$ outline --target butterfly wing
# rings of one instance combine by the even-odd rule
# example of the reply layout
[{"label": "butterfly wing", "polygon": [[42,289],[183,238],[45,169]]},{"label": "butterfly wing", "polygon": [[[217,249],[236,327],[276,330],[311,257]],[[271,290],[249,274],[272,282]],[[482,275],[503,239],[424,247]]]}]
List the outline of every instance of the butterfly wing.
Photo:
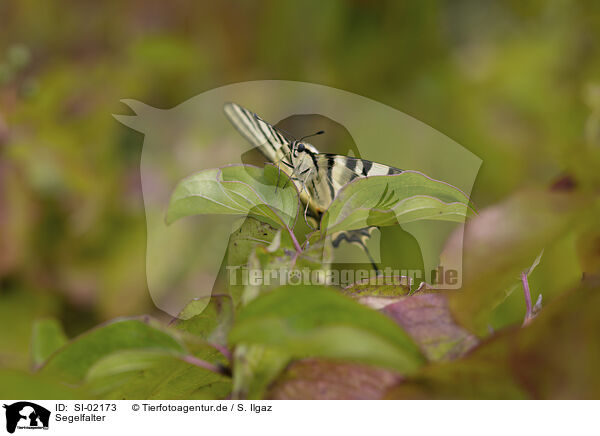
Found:
[{"label": "butterfly wing", "polygon": [[225,103],[224,110],[226,116],[243,137],[260,150],[263,155],[270,161],[274,163],[280,162],[281,160],[288,161],[290,152],[290,141],[271,125],[252,112],[235,103]]},{"label": "butterfly wing", "polygon": [[363,159],[333,154],[321,153],[314,156],[316,170],[306,182],[306,186],[309,191],[314,204],[310,207],[322,214],[329,206],[339,191],[347,184],[358,178],[379,175],[387,175],[400,174],[403,170]]}]

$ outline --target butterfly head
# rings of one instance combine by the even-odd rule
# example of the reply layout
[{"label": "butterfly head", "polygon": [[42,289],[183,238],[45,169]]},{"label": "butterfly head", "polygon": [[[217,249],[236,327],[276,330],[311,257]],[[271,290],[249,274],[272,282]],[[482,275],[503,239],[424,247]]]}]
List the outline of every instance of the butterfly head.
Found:
[{"label": "butterfly head", "polygon": [[303,153],[315,154],[319,153],[317,149],[312,145],[302,141],[305,139],[314,136],[320,135],[326,133],[322,130],[312,134],[305,136],[298,140],[295,140],[292,144],[291,150],[294,157],[299,157]]},{"label": "butterfly head", "polygon": [[312,154],[317,154],[318,150],[310,143],[298,141],[294,141],[292,145],[291,150],[293,157],[297,158],[301,156],[301,155],[305,153]]},{"label": "butterfly head", "polygon": [[313,161],[313,157],[320,152],[311,144],[306,142],[297,141],[293,141],[290,152],[290,160],[292,164],[296,170],[300,170],[311,162]]},{"label": "butterfly head", "polygon": [[290,149],[290,154],[289,159],[292,169],[292,177],[301,182],[311,175],[311,170],[314,166],[314,156],[320,152],[311,144],[300,140],[292,142]]}]

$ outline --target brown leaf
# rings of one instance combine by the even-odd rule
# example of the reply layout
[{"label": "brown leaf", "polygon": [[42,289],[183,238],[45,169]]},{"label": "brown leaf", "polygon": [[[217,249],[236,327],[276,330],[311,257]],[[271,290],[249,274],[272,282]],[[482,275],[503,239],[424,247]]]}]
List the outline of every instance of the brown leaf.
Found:
[{"label": "brown leaf", "polygon": [[403,379],[400,375],[391,371],[366,365],[340,362],[322,359],[305,359],[291,364],[286,371],[271,388],[267,396],[267,399],[381,399],[386,390]]},{"label": "brown leaf", "polygon": [[378,285],[369,280],[357,283],[347,288],[343,292],[352,297],[362,304],[380,311],[393,319],[406,331],[419,346],[426,357],[430,360],[454,359],[462,355],[478,343],[477,338],[465,329],[455,323],[449,309],[447,294],[429,289],[424,283],[418,292],[409,296],[410,288],[407,277],[395,277],[389,284]]},{"label": "brown leaf", "polygon": [[475,346],[478,342],[476,337],[455,323],[450,312],[446,294],[419,294],[401,298],[398,302],[388,305],[382,309],[382,313],[386,314],[396,321],[415,341],[429,360],[447,360],[459,357]]}]

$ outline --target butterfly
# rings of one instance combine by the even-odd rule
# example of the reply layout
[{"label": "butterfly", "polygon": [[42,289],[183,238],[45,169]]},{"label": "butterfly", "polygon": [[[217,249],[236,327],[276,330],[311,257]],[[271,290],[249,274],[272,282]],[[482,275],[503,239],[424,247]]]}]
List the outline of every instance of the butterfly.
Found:
[{"label": "butterfly", "polygon": [[[258,115],[235,103],[225,103],[224,110],[226,116],[241,135],[260,151],[268,160],[278,166],[281,171],[285,172],[297,187],[302,201],[306,206],[305,211],[317,220],[325,212],[339,191],[347,184],[358,178],[380,175],[389,175],[400,174],[404,170],[367,160],[348,156],[319,152],[315,146],[303,140],[308,137],[323,134],[323,130],[297,140],[289,134],[261,119]],[[336,232],[332,236],[332,245],[337,248],[342,241],[356,244],[362,247],[377,271],[377,266],[367,248],[366,242],[376,227],[368,227],[363,229]]]}]

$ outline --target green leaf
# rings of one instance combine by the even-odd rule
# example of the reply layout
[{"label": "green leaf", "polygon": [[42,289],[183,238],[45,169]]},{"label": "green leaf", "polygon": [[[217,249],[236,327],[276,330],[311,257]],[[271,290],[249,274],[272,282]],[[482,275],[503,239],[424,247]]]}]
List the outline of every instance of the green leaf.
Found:
[{"label": "green leaf", "polygon": [[76,338],[52,356],[40,370],[42,374],[53,375],[70,383],[75,383],[82,380],[90,368],[100,359],[114,352],[124,350],[159,350],[182,353],[185,351],[181,343],[169,333],[152,322],[135,319],[115,321],[91,330]]},{"label": "green leaf", "polygon": [[[161,350],[125,350],[110,354],[97,361],[89,370],[86,377],[86,388],[94,397],[107,399],[218,399],[227,397],[231,390],[231,380],[227,377],[193,365],[186,361],[184,355],[173,352]],[[223,357],[214,350],[206,349],[200,357],[206,361],[218,361]]]},{"label": "green leaf", "polygon": [[68,342],[68,339],[63,330],[59,322],[55,319],[48,318],[34,321],[31,345],[32,360],[34,367],[36,367],[42,364],[56,351]]},{"label": "green leaf", "polygon": [[[386,282],[377,283],[377,278],[372,279],[370,278],[357,282],[343,289],[343,293],[365,304],[360,300],[367,300],[370,298],[374,298],[381,302],[390,302],[397,301],[399,297],[411,294],[411,289],[409,283],[409,278],[404,276],[393,276],[391,277],[386,277]],[[377,309],[380,308],[369,304],[364,305]]]},{"label": "green leaf", "polygon": [[12,369],[0,368],[0,398],[6,399],[15,398],[32,398],[41,400],[48,399],[56,400],[63,399],[79,399],[86,398],[85,393],[80,390],[69,387],[50,376],[39,374],[33,374],[23,371]]},{"label": "green leaf", "polygon": [[298,211],[298,193],[294,185],[284,173],[279,173],[273,165],[267,165],[263,168],[246,165],[233,165],[225,167],[201,171],[181,181],[174,190],[167,213],[166,222],[170,224],[183,217],[202,214],[225,214],[245,216],[249,215],[266,222],[276,227],[293,227]]},{"label": "green leaf", "polygon": [[255,264],[257,260],[256,252],[265,253],[261,258],[266,257],[279,260],[289,264],[291,260],[289,253],[295,248],[288,232],[281,229],[277,229],[248,215],[237,230],[230,235],[226,257],[226,263],[222,266],[218,289],[229,294],[232,298],[236,308],[242,301],[246,290],[244,277],[247,277],[248,269],[251,263]]},{"label": "green leaf", "polygon": [[248,304],[241,312],[229,336],[230,342],[235,344],[244,343],[266,345],[288,353],[297,358],[316,356],[344,359],[388,367],[404,373],[414,372],[425,360],[409,336],[390,319],[379,313],[363,306],[329,288],[318,286],[286,286],[267,294],[263,294]]},{"label": "green leaf", "polygon": [[283,351],[260,345],[239,345],[235,350],[234,356],[233,391],[233,398],[238,399],[262,399],[269,386],[284,369],[290,360],[290,355]]},{"label": "green leaf", "polygon": [[257,245],[265,247],[269,246],[277,234],[277,230],[269,225],[251,217],[247,217],[237,231],[231,234],[227,254],[227,264],[230,266],[238,266],[247,264],[249,257]]},{"label": "green leaf", "polygon": [[94,363],[87,372],[86,377],[86,381],[93,381],[105,378],[136,371],[148,370],[178,356],[178,353],[159,350],[125,350],[119,351],[106,355]]},{"label": "green leaf", "polygon": [[406,171],[397,175],[368,177],[356,179],[342,188],[324,215],[321,221],[321,229],[330,233],[342,230],[351,230],[374,226],[388,226],[426,219],[464,222],[466,217],[475,214],[470,207],[469,199],[463,192],[449,184],[432,179],[418,172]]},{"label": "green leaf", "polygon": [[[293,282],[297,277],[296,273],[300,274],[309,273],[313,282],[324,283],[331,256],[331,241],[324,239],[318,239],[313,243],[307,244],[306,248],[299,254],[293,251],[293,246],[286,232],[278,231],[279,237],[274,237],[272,243],[266,247],[263,243],[255,243],[243,269],[232,269],[228,271],[229,291],[236,303],[246,304],[261,293],[270,291],[286,283],[288,279]],[[233,244],[244,236],[235,239],[231,236],[228,254],[241,246]],[[250,276],[250,272],[260,274],[257,280]],[[242,244],[241,249],[245,251],[250,248]],[[249,217],[248,220],[257,221]]]},{"label": "green leaf", "polygon": [[211,295],[211,296],[196,299],[189,303],[183,310],[179,316],[180,319],[176,322],[175,327],[180,330],[199,336],[209,342],[224,345],[226,344],[226,337],[233,322],[234,314],[234,310],[232,298],[228,295]]}]

